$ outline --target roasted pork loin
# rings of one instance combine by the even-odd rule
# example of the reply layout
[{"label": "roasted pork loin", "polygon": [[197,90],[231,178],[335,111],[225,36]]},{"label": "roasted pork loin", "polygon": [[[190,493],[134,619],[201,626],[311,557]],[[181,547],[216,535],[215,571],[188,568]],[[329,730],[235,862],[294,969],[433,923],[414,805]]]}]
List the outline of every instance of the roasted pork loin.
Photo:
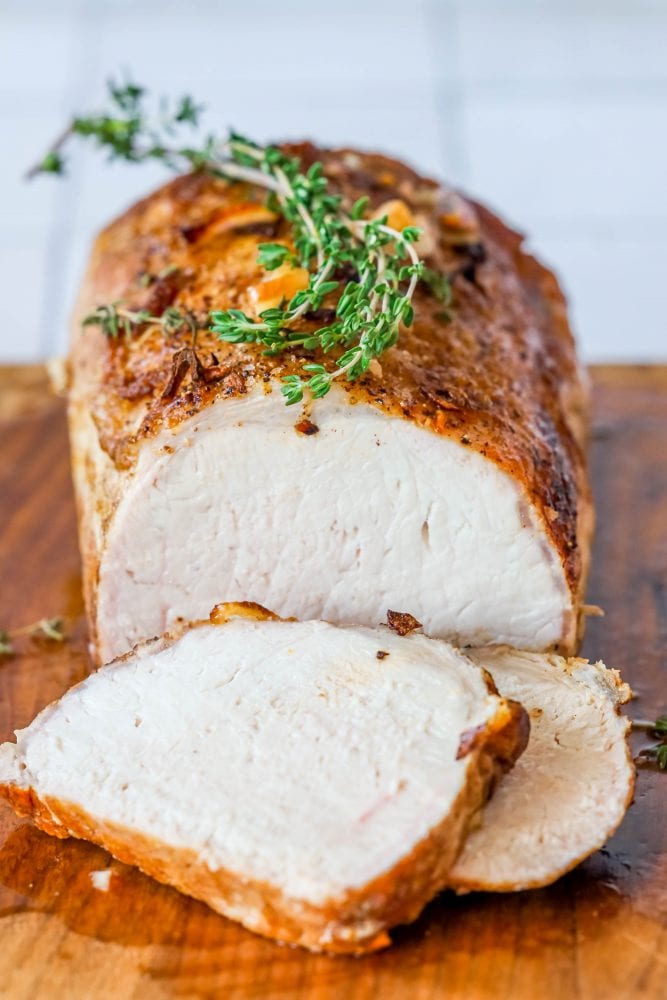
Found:
[{"label": "roasted pork loin", "polygon": [[[423,282],[415,293],[415,323],[363,378],[350,384],[340,380],[323,400],[287,407],[280,393],[280,377],[300,370],[304,354],[264,355],[260,345],[229,345],[200,330],[194,348],[187,330],[167,336],[153,328],[113,339],[80,320],[100,305],[120,301],[160,316],[169,306],[191,311],[204,324],[209,309],[240,308],[253,315],[293,293],[298,273],[264,272],[257,262],[258,244],[269,239],[290,243],[289,225],[266,209],[262,190],[200,174],[179,177],[132,208],[99,235],[75,316],[71,361],[70,424],[86,597],[95,656],[103,662],[184,619],[202,618],[217,598],[258,601],[283,615],[373,625],[382,621],[387,607],[411,610],[429,634],[466,644],[507,643],[521,648],[574,650],[579,630],[592,517],[583,453],[585,394],[560,290],[552,274],[522,250],[521,239],[488,211],[419,176],[401,163],[376,155],[301,146],[291,147],[305,165],[321,159],[333,187],[350,201],[367,193],[373,210],[408,218],[424,229],[419,251],[432,269],[449,274],[454,297],[446,308]],[[309,316],[310,329],[327,322],[327,316]]]}]

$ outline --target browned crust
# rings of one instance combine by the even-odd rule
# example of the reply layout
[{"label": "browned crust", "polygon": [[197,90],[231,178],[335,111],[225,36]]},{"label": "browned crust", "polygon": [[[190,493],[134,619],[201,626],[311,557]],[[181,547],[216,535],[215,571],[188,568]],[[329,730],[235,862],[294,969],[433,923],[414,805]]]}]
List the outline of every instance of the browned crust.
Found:
[{"label": "browned crust", "polygon": [[[354,384],[341,384],[351,403],[364,402],[478,451],[514,478],[535,510],[563,564],[576,616],[583,597],[592,528],[592,507],[584,457],[586,396],[567,319],[565,302],[554,275],[522,250],[522,238],[481,205],[475,205],[485,260],[472,264],[468,245],[454,246],[442,229],[435,186],[398,161],[377,155],[319,150],[307,143],[289,148],[307,164],[322,159],[332,184],[349,200],[368,193],[373,207],[395,198],[403,199],[435,238],[427,259],[429,266],[455,274],[450,322],[442,321],[442,307],[424,286],[416,292],[414,326],[403,332],[397,346],[382,356],[381,372],[369,373]],[[123,470],[131,469],[142,441],[166,426],[174,426],[216,401],[241,396],[259,384],[269,393],[281,375],[300,370],[305,352],[268,358],[257,345],[227,345],[204,331],[198,338],[198,355],[207,375],[172,385],[173,359],[188,338],[149,331],[131,339],[110,340],[92,327],[81,333],[80,318],[99,304],[120,300],[154,309],[174,303],[204,318],[210,308],[250,308],[250,290],[263,276],[256,262],[257,244],[268,236],[240,224],[264,196],[257,189],[196,174],[177,178],[131,208],[102,232],[95,244],[75,318],[72,352],[72,391],[70,409],[76,480],[84,521],[98,516],[102,526],[110,520],[120,495]],[[81,533],[88,607],[93,609],[99,554],[95,531],[83,523]],[[576,644],[577,621],[563,625],[563,651],[572,652]],[[144,273],[156,275],[170,266],[178,269],[146,289],[138,279]],[[272,239],[289,240],[287,223],[273,223]],[[80,498],[90,492],[102,509],[95,516]],[[93,449],[101,447],[102,457],[90,457]],[[295,424],[302,413],[295,407]]]},{"label": "browned crust", "polygon": [[387,612],[387,624],[390,629],[394,631],[400,636],[405,636],[418,629],[422,628],[422,623],[409,613],[403,612],[399,612],[389,609]]},{"label": "browned crust", "polygon": [[[496,713],[470,747],[465,785],[448,815],[391,869],[362,887],[320,906],[285,896],[278,887],[228,870],[211,871],[193,851],[174,847],[117,824],[99,819],[72,803],[48,797],[41,798],[34,788],[0,782],[0,793],[19,815],[29,817],[45,832],[61,838],[72,836],[99,844],[124,863],[136,865],[148,875],[202,901],[255,932],[280,941],[331,954],[364,954],[390,945],[389,929],[415,920],[426,904],[447,884],[447,876],[458,855],[468,833],[504,770],[509,770],[528,744],[529,716],[518,703],[500,699]],[[212,623],[223,626],[234,616],[264,621],[271,613],[257,605],[235,605],[217,606],[212,613]],[[169,635],[150,642],[171,642]],[[133,654],[126,654],[113,662],[120,663]]]}]

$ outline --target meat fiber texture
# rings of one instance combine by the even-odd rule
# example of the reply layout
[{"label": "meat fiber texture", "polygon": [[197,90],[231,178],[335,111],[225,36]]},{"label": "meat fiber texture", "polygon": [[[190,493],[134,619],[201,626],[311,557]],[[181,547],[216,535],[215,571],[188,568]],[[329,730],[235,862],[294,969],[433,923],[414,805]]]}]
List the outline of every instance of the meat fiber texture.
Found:
[{"label": "meat fiber texture", "polygon": [[626,738],[630,723],[618,710],[632,695],[618,673],[598,663],[500,648],[468,651],[468,655],[490,672],[499,691],[506,697],[520,701],[530,714],[531,729],[528,747],[484,811],[479,828],[471,833],[450,875],[450,884],[460,891],[475,889],[504,892],[548,885],[602,846],[618,827],[631,800],[634,786],[634,770]]},{"label": "meat fiber texture", "polygon": [[52,835],[87,838],[255,931],[316,950],[362,953],[385,945],[390,927],[415,919],[425,904],[444,886],[468,830],[492,788],[525,747],[528,725],[523,708],[496,695],[483,669],[449,645],[417,634],[402,636],[390,630],[281,621],[258,609],[222,606],[211,623],[201,623],[178,636],[154,640],[94,674],[41,713],[28,729],[17,732],[17,743],[0,746],[0,793]]},{"label": "meat fiber texture", "polygon": [[[129,337],[110,338],[80,320],[98,306],[115,301],[159,315],[168,305],[190,310],[204,323],[210,308],[240,308],[252,315],[292,293],[293,272],[264,272],[257,262],[258,244],[268,238],[290,245],[290,227],[264,207],[264,191],[199,174],[176,178],[107,227],[95,244],[74,322],[70,367],[70,425],[86,599],[94,656],[102,663],[184,620],[203,618],[218,598],[256,601],[286,616],[377,626],[388,607],[412,611],[428,634],[468,645],[503,643],[534,650],[574,651],[579,635],[593,515],[583,453],[586,394],[560,291],[553,275],[522,250],[521,239],[488,211],[383,156],[291,146],[305,167],[320,158],[332,186],[349,202],[367,193],[372,211],[405,212],[425,232],[418,249],[430,267],[451,275],[452,301],[446,312],[425,284],[417,286],[414,323],[367,374],[353,384],[340,380],[326,398],[287,408],[280,393],[281,377],[301,370],[304,357],[291,352],[268,358],[260,345],[223,343],[202,329],[193,352],[189,331],[168,336],[151,327]],[[314,330],[323,320],[315,316],[305,324]]]}]

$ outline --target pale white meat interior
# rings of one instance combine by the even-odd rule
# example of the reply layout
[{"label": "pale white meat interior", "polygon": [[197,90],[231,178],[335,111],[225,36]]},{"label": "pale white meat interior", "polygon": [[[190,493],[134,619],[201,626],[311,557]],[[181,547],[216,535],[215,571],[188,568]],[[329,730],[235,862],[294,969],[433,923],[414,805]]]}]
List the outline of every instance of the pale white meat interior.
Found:
[{"label": "pale white meat interior", "polygon": [[222,593],[228,601],[254,600],[284,616],[374,625],[384,620],[386,609],[409,610],[424,624],[425,633],[466,645],[505,642],[522,648],[545,649],[569,635],[575,620],[562,565],[541,523],[513,480],[475,450],[362,404],[353,405],[337,390],[314,404],[309,418],[320,430],[309,437],[294,430],[302,415],[297,407],[287,407],[276,389],[269,395],[262,390],[238,400],[220,400],[190,420],[142,445],[136,472],[124,490],[101,556],[97,616],[100,658],[105,662],[145,638],[163,633],[178,618],[203,618]]},{"label": "pale white meat interior", "polygon": [[529,745],[483,811],[481,827],[471,833],[451,874],[453,886],[498,890],[530,888],[548,884],[604,844],[621,821],[631,797],[634,775],[626,742],[627,720],[618,714],[618,706],[631,696],[616,671],[578,659],[569,660],[553,655],[539,655],[505,649],[468,651],[472,659],[489,669],[502,696],[519,700],[529,713],[531,725]]},{"label": "pale white meat interior", "polygon": [[[489,693],[481,671],[454,648],[418,635],[401,638],[387,629],[338,629],[323,623],[250,622],[238,619],[222,627],[207,625],[189,631],[173,644],[150,643],[128,659],[100,670],[40,715],[31,727],[18,733],[18,746],[6,745],[0,750],[0,781],[11,781],[85,810],[94,823],[112,822],[177,847],[191,848],[214,870],[221,868],[277,885],[288,895],[318,903],[365,884],[394,865],[446,816],[465,787],[472,758],[455,760],[462,732],[487,722],[498,710],[499,699]],[[379,649],[390,654],[378,660]]]}]

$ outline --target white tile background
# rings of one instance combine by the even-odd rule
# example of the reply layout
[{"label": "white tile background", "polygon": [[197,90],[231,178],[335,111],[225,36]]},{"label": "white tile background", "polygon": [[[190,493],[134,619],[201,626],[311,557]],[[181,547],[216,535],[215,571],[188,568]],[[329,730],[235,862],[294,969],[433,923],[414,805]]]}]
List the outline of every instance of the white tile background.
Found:
[{"label": "white tile background", "polygon": [[208,125],[221,129],[230,124],[258,138],[312,137],[326,143],[352,143],[393,152],[487,200],[529,235],[532,246],[556,268],[572,300],[574,322],[587,360],[666,360],[667,348],[667,0],[306,0],[5,0],[0,7],[0,116],[3,140],[0,164],[0,360],[36,358],[64,350],[68,314],[95,228],[164,178],[160,168],[107,167],[91,152],[77,154],[66,181],[44,178],[27,185],[19,179],[73,110],[89,110],[102,98],[105,79],[125,69],[146,85],[175,96],[187,91],[209,106]]}]

